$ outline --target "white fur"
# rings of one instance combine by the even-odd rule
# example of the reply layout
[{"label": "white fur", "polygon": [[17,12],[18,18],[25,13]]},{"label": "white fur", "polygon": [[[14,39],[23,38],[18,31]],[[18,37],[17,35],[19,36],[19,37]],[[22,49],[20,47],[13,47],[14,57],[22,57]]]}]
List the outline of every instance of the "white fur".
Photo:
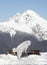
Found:
[{"label": "white fur", "polygon": [[17,57],[20,58],[23,52],[27,53],[27,50],[30,45],[31,45],[31,41],[28,40],[21,43],[21,44],[16,47],[18,48],[13,48],[13,52],[17,52]]}]

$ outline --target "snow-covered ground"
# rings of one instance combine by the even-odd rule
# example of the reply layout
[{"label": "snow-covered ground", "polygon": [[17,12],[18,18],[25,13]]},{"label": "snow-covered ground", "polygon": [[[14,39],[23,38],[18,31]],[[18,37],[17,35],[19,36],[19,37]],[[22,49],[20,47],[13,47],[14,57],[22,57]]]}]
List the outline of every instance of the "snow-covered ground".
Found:
[{"label": "snow-covered ground", "polygon": [[17,56],[14,56],[9,54],[7,55],[3,54],[1,55],[0,53],[0,65],[47,65],[47,52],[43,53],[40,54],[42,55],[29,55],[28,57],[24,57],[20,59],[17,58]]}]

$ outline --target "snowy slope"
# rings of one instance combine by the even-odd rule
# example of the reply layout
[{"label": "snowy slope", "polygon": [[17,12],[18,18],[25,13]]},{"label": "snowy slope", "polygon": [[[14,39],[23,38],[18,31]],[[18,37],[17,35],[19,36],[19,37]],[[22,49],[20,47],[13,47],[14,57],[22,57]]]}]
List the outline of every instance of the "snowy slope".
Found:
[{"label": "snowy slope", "polygon": [[43,40],[43,39],[47,40],[47,21],[45,20],[36,13],[34,11],[28,10],[24,12],[20,14],[21,13],[18,13],[14,16],[6,21],[2,23],[0,23],[0,31],[10,33],[11,36],[16,34],[16,30],[24,32],[35,35],[39,40]]},{"label": "snowy slope", "polygon": [[41,53],[40,57],[39,55],[29,55],[28,57],[24,57],[20,59],[17,58],[17,56],[9,55],[11,54],[5,55],[6,54],[0,55],[0,65],[47,65],[47,52],[45,53]]}]

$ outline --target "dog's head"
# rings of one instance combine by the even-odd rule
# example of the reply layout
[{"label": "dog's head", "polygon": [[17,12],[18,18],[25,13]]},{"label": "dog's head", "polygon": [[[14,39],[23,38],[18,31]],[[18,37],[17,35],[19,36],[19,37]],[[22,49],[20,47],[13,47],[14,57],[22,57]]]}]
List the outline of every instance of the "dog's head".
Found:
[{"label": "dog's head", "polygon": [[17,55],[17,52],[13,52],[12,50],[8,50],[7,54]]}]

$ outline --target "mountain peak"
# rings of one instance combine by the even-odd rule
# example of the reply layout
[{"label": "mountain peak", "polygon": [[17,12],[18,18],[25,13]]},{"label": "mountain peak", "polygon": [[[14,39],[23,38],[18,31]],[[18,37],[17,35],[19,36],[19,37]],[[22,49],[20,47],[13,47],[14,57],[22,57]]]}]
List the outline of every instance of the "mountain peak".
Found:
[{"label": "mountain peak", "polygon": [[37,14],[37,13],[31,10],[28,10],[24,13],[33,15],[34,13],[34,15]]}]

